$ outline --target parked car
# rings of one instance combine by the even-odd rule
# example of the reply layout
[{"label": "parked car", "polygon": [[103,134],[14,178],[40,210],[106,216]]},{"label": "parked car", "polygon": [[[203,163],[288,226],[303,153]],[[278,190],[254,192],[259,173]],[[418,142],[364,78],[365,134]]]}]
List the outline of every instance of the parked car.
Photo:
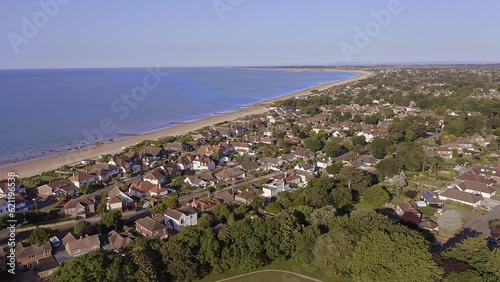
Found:
[{"label": "parked car", "polygon": [[60,246],[60,241],[57,236],[54,236],[49,239],[53,248],[56,248]]}]

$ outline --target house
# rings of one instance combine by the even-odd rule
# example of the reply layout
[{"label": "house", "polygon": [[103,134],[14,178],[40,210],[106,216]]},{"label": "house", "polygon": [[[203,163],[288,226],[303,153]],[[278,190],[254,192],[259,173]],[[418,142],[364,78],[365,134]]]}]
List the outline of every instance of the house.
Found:
[{"label": "house", "polygon": [[202,154],[198,154],[193,161],[193,167],[192,165],[193,170],[214,170],[216,165],[214,161],[207,156]]},{"label": "house", "polygon": [[291,174],[285,178],[285,182],[291,187],[303,187],[304,185],[304,183],[302,177],[296,174]]},{"label": "house", "polygon": [[116,156],[111,159],[108,163],[108,164],[118,166],[122,174],[129,173],[134,169],[139,170],[140,170],[141,166],[138,164],[134,164],[133,159],[125,155],[123,156]]},{"label": "house", "polygon": [[62,239],[62,243],[66,251],[70,256],[74,257],[78,257],[87,253],[101,249],[101,242],[98,234],[84,237],[77,240],[74,235],[70,232]]},{"label": "house", "polygon": [[39,277],[43,280],[47,279],[54,273],[58,270],[59,266],[58,262],[57,262],[53,256],[49,256],[44,258],[40,259],[36,265],[34,265],[34,269],[35,269]]},{"label": "house", "polygon": [[236,168],[227,168],[215,174],[215,176],[218,180],[227,182],[245,178],[246,175],[244,171],[240,169]]},{"label": "house", "polygon": [[466,180],[461,183],[455,186],[461,191],[477,195],[480,195],[485,198],[489,198],[493,197],[496,193],[496,189],[491,186],[490,186],[485,183],[473,181]]},{"label": "house", "polygon": [[166,157],[168,154],[167,150],[161,147],[149,146],[145,146],[138,153],[139,157],[143,163],[144,164],[149,166],[153,164],[161,159]]},{"label": "house", "polygon": [[0,179],[0,198],[4,198],[8,196],[9,190],[9,188],[14,188],[14,190],[13,191],[11,190],[10,192],[13,192],[17,195],[20,194],[25,194],[26,190],[21,181],[18,177],[15,177],[14,181],[14,185],[12,187],[12,183],[11,181],[10,183],[8,179]]},{"label": "house", "polygon": [[253,147],[250,143],[242,142],[232,142],[231,144],[236,152],[237,152],[241,155],[248,154],[252,153],[252,149]]},{"label": "house", "polygon": [[178,141],[178,142],[169,143],[165,145],[165,150],[166,150],[171,153],[176,154],[180,154],[189,150],[189,147],[187,143],[182,142]]},{"label": "house", "polygon": [[179,168],[183,171],[192,169],[194,164],[193,165],[193,161],[195,157],[191,155],[183,155],[179,157],[178,158],[176,162],[177,163]]},{"label": "house", "polygon": [[68,178],[68,180],[72,182],[77,188],[82,188],[84,185],[89,184],[95,182],[95,176],[94,176],[82,171],[77,171],[79,172],[73,173],[72,177]]},{"label": "house", "polygon": [[199,199],[194,199],[191,204],[192,207],[203,212],[209,212],[213,209],[211,208],[217,204],[223,203],[219,199],[211,197],[210,198],[210,194],[208,197]]},{"label": "house", "polygon": [[432,192],[426,191],[428,192],[424,192],[421,196],[421,198],[426,204],[426,205],[437,208],[442,208],[443,206],[443,204],[441,200],[439,200],[439,196],[438,193],[434,192]]},{"label": "house", "polygon": [[[15,197],[16,211],[23,213],[27,213],[29,208],[27,205],[27,201],[26,200],[22,195],[18,194],[16,194]],[[1,209],[0,212],[1,213],[2,213]]]},{"label": "house", "polygon": [[439,230],[439,226],[435,221],[429,220],[425,220],[427,221],[421,221],[420,225],[419,223],[419,228],[431,231],[433,231],[437,232]]},{"label": "house", "polygon": [[21,242],[16,244],[15,250],[17,263],[17,267],[22,269],[23,268],[33,268],[34,265],[38,264],[41,259],[53,256],[52,255],[52,247],[49,241],[42,244],[36,245],[32,245],[25,242]]},{"label": "house", "polygon": [[174,162],[165,162],[160,168],[164,170],[166,173],[166,180],[167,182],[177,177],[182,175],[182,171],[178,164]]},{"label": "house", "polygon": [[227,204],[232,204],[235,200],[233,195],[228,191],[216,191],[212,197],[218,200],[222,203]]},{"label": "house", "polygon": [[167,238],[168,236],[167,226],[164,225],[164,224],[157,221],[150,217],[146,217],[140,219],[135,222],[136,224],[136,230],[143,235],[148,238],[158,237],[161,238]]},{"label": "house", "polygon": [[444,159],[452,159],[453,155],[453,150],[448,147],[442,146],[435,149],[436,153]]},{"label": "house", "polygon": [[246,172],[251,171],[255,171],[260,169],[260,165],[256,162],[252,162],[248,163],[242,164],[236,167],[239,168]]},{"label": "house", "polygon": [[480,205],[482,198],[481,196],[477,196],[473,194],[461,191],[459,189],[455,188],[451,188],[446,190],[440,194],[439,195],[439,199],[443,201],[448,200],[454,201],[475,207],[477,207]]},{"label": "house", "polygon": [[295,165],[294,169],[297,170],[303,171],[307,172],[312,173],[315,171],[315,167],[311,164],[307,163],[303,163]]},{"label": "house", "polygon": [[132,183],[129,187],[129,196],[132,197],[142,198],[148,196],[157,197],[168,194],[168,190],[160,186],[147,181],[141,181],[143,182],[136,183]]},{"label": "house", "polygon": [[325,169],[329,166],[333,164],[333,160],[332,162],[331,158],[327,158],[329,159],[323,159],[319,160],[316,162],[316,166],[321,169]]},{"label": "house", "polygon": [[187,176],[183,182],[191,186],[200,187],[204,188],[205,187],[208,185],[207,182],[198,177],[200,176],[192,175],[191,176]]},{"label": "house", "polygon": [[37,187],[37,194],[38,196],[46,198],[50,196],[59,196],[63,195],[68,196],[72,196],[76,194],[76,190],[78,189],[72,182],[66,179],[60,179],[41,186]]},{"label": "house", "polygon": [[188,206],[189,207],[184,207],[177,209],[172,209],[168,208],[164,213],[165,219],[165,224],[168,228],[173,229],[179,231],[185,226],[192,226],[197,224],[198,215],[196,210],[192,207]]},{"label": "house", "polygon": [[135,239],[135,235],[134,237],[131,233],[123,232],[119,233],[113,230],[108,233],[108,240],[109,244],[103,247],[103,249],[110,250],[121,250],[132,243]]},{"label": "house", "polygon": [[107,181],[111,180],[112,177],[119,176],[121,170],[118,166],[109,164],[108,163],[104,163],[102,164],[98,164],[89,172],[90,174],[95,176],[99,181],[107,182]]},{"label": "house", "polygon": [[156,168],[144,174],[144,181],[147,181],[155,185],[161,185],[167,182],[168,176],[168,172],[161,168]]},{"label": "house", "polygon": [[106,204],[107,204],[107,210],[118,210],[123,211],[130,207],[134,207],[134,202],[132,198],[131,198],[123,192],[120,189],[118,185],[114,185],[110,192],[109,192]]},{"label": "house", "polygon": [[315,156],[314,152],[308,149],[299,149],[292,152],[297,158],[300,158],[304,160],[310,160],[314,158]]},{"label": "house", "polygon": [[81,217],[85,218],[89,216],[90,215],[95,213],[95,204],[89,199],[84,196],[83,196],[76,199],[73,199],[67,202],[65,206],[63,208],[63,213],[68,216],[75,217]]},{"label": "house", "polygon": [[408,202],[403,202],[396,205],[395,209],[396,213],[400,216],[403,216],[404,213],[409,212],[413,213],[419,217],[420,218],[422,214],[421,213],[414,205]]},{"label": "house", "polygon": [[261,169],[266,170],[271,170],[278,171],[282,167],[285,162],[283,160],[276,158],[266,157],[264,157],[259,159],[259,163],[261,164]]},{"label": "house", "polygon": [[248,205],[251,204],[251,203],[255,197],[259,197],[259,196],[264,193],[257,189],[250,189],[250,190],[245,192],[239,193],[235,195],[235,201],[241,202]]},{"label": "house", "polygon": [[262,191],[263,192],[262,196],[268,198],[277,197],[279,193],[287,191],[285,192],[287,192],[291,190],[291,188],[284,182],[279,182],[273,185],[271,184],[265,185],[263,186]]},{"label": "house", "polygon": [[368,170],[372,171],[375,170],[375,166],[378,162],[378,160],[372,157],[368,156],[361,156],[356,159],[348,163],[347,166],[352,166],[357,167],[361,169]]}]

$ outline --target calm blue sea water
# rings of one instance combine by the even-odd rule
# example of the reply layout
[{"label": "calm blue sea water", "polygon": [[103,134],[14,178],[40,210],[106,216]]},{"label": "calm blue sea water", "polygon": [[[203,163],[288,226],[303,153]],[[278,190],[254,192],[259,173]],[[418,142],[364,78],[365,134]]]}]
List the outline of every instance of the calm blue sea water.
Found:
[{"label": "calm blue sea water", "polygon": [[219,112],[231,111],[241,106],[284,95],[310,87],[332,81],[348,79],[357,75],[349,72],[291,72],[271,70],[213,68],[164,68],[157,70],[159,74],[153,77],[147,69],[76,69],[54,70],[0,70],[0,95],[2,103],[0,114],[0,165],[18,158],[18,160],[66,151],[93,143],[93,138],[100,137],[96,130],[102,133],[103,140],[120,138],[119,133],[142,133],[168,127],[172,121],[181,121],[194,120]]}]

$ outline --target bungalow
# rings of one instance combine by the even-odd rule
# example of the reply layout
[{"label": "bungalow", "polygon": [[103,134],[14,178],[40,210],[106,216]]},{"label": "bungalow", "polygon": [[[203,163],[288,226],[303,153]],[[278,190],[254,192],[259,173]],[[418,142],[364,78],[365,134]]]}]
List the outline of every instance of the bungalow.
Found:
[{"label": "bungalow", "polygon": [[308,149],[299,149],[292,152],[297,158],[300,158],[304,160],[309,160],[314,158],[315,156],[314,152]]},{"label": "bungalow", "polygon": [[223,203],[218,199],[209,196],[208,197],[199,199],[194,199],[191,204],[192,207],[203,212],[209,212],[213,209],[211,208],[217,204]]},{"label": "bungalow", "polygon": [[261,137],[259,141],[261,143],[271,145],[275,145],[276,143],[276,139],[275,139],[271,137]]},{"label": "bungalow", "polygon": [[480,205],[482,198],[481,196],[476,196],[476,195],[465,192],[463,192],[455,188],[451,188],[446,190],[440,194],[439,195],[439,199],[443,201],[448,200],[454,201],[475,207],[477,207]]},{"label": "bungalow", "polygon": [[110,191],[107,200],[106,205],[107,203],[107,210],[118,210],[122,211],[125,210],[130,207],[133,207],[134,203],[133,199],[120,190],[119,186],[115,185],[114,185],[112,189]]},{"label": "bungalow", "polygon": [[425,221],[421,221],[420,225],[419,223],[419,228],[431,231],[433,231],[437,232],[439,229],[439,225],[435,222],[431,220],[427,220]]},{"label": "bungalow", "polygon": [[439,147],[435,150],[439,156],[440,156],[445,159],[452,159],[453,154],[453,150],[448,147],[442,146],[440,147]]},{"label": "bungalow", "polygon": [[159,197],[168,194],[168,190],[164,188],[162,188],[159,184],[157,185],[147,181],[143,181],[137,184],[133,182],[129,187],[129,196],[132,197],[142,198],[145,197],[150,196],[158,198]]},{"label": "bungalow", "polygon": [[71,196],[75,194],[77,189],[77,187],[70,181],[66,179],[62,179],[37,187],[37,194],[38,196],[46,198],[50,196],[58,196],[62,195]]},{"label": "bungalow", "polygon": [[35,269],[38,275],[42,280],[46,280],[54,273],[58,270],[59,266],[58,262],[57,262],[53,256],[51,256],[40,259],[36,265],[34,265],[34,269]]},{"label": "bungalow", "polygon": [[239,168],[246,172],[251,171],[255,171],[260,169],[260,165],[256,162],[252,162],[248,163],[242,164],[236,167]]},{"label": "bungalow", "polygon": [[234,150],[238,152],[242,152],[242,154],[248,154],[252,152],[252,147],[253,147],[250,143],[242,142],[232,142],[231,144],[234,148]]},{"label": "bungalow", "polygon": [[295,165],[294,169],[296,170],[305,171],[310,173],[314,173],[315,169],[315,168],[312,164],[306,163],[301,163],[303,164],[299,164]]},{"label": "bungalow", "polygon": [[360,168],[366,170],[371,170],[371,171],[375,170],[375,166],[378,162],[378,160],[372,157],[366,156],[361,156],[356,159],[348,163],[348,166],[352,166]]},{"label": "bungalow", "polygon": [[68,178],[68,180],[72,182],[77,188],[82,188],[84,185],[89,184],[95,182],[96,179],[95,176],[94,176],[82,171],[77,171],[79,172],[73,173],[72,177]]},{"label": "bungalow", "polygon": [[215,176],[218,180],[227,182],[245,178],[246,175],[244,171],[240,169],[236,168],[227,168],[215,174]]},{"label": "bungalow", "polygon": [[227,204],[232,204],[234,201],[235,200],[233,195],[228,191],[216,191],[214,194],[213,198],[214,198],[218,200],[222,203]]},{"label": "bungalow", "polygon": [[146,217],[136,221],[136,230],[143,235],[148,238],[158,237],[161,238],[167,238],[168,236],[167,226],[166,226],[162,223],[157,221],[150,217]]},{"label": "bungalow", "polygon": [[101,164],[97,164],[89,173],[97,178],[97,180],[105,182],[109,181],[112,177],[119,176],[120,174],[120,169],[118,166],[109,164],[108,163],[105,163]]},{"label": "bungalow", "polygon": [[277,158],[265,157],[264,157],[259,160],[259,162],[263,170],[271,170],[278,171],[282,167],[285,162],[282,160]]},{"label": "bungalow", "polygon": [[[166,144],[165,149],[166,150],[175,154],[181,154],[189,150],[189,146],[186,143],[178,141],[179,142],[175,142]],[[161,157],[165,157],[167,155],[165,154],[166,155],[161,155]]]},{"label": "bungalow", "polygon": [[179,231],[185,226],[193,226],[197,224],[198,214],[196,210],[192,207],[188,206],[177,209],[172,209],[168,208],[164,213],[165,219],[165,224],[168,228],[173,229]]},{"label": "bungalow", "polygon": [[75,237],[70,231],[62,240],[62,243],[66,251],[70,256],[74,257],[78,257],[90,252],[98,250],[101,248],[101,242],[98,234],[77,239]]},{"label": "bungalow", "polygon": [[264,193],[259,190],[255,189],[252,189],[246,192],[239,193],[235,195],[235,201],[241,202],[248,205],[252,203],[253,199],[260,196],[260,194],[262,194]]},{"label": "bungalow", "polygon": [[94,202],[93,202],[84,196],[81,197],[76,199],[74,199],[70,200],[63,208],[63,213],[67,215],[67,216],[71,216],[74,217],[74,216],[86,218],[88,216],[95,213],[95,206]]},{"label": "bungalow", "polygon": [[473,181],[465,180],[465,181],[461,183],[456,186],[459,190],[469,193],[477,195],[480,195],[485,198],[489,198],[493,197],[496,193],[496,189],[484,183]]},{"label": "bungalow", "polygon": [[165,162],[160,168],[164,170],[166,173],[167,179],[166,177],[167,182],[168,180],[172,180],[174,178],[182,175],[182,172],[178,164],[173,162]]},{"label": "bungalow", "polygon": [[34,265],[38,264],[39,260],[52,256],[52,247],[49,241],[42,244],[37,245],[33,245],[23,242],[21,242],[16,244],[15,250],[17,263],[18,268],[33,268]]},{"label": "bungalow", "polygon": [[121,250],[132,243],[135,239],[135,235],[134,237],[131,233],[123,232],[119,233],[113,230],[108,233],[108,240],[109,244],[103,247],[103,249],[110,250]]},{"label": "bungalow", "polygon": [[194,175],[190,175],[192,176],[187,176],[184,181],[184,183],[189,184],[187,185],[198,187],[202,187],[202,188],[207,186],[207,182],[201,179],[198,176]]},{"label": "bungalow", "polygon": [[292,187],[303,187],[304,185],[303,180],[302,182],[302,177],[296,174],[294,174],[287,176],[285,179],[286,183]]}]

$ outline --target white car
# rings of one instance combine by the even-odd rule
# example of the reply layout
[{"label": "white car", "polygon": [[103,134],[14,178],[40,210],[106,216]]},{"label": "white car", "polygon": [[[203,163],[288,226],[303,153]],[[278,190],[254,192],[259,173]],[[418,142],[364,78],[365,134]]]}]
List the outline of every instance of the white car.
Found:
[{"label": "white car", "polygon": [[54,236],[49,239],[54,249],[55,248],[56,248],[60,246],[60,241],[57,236]]}]

